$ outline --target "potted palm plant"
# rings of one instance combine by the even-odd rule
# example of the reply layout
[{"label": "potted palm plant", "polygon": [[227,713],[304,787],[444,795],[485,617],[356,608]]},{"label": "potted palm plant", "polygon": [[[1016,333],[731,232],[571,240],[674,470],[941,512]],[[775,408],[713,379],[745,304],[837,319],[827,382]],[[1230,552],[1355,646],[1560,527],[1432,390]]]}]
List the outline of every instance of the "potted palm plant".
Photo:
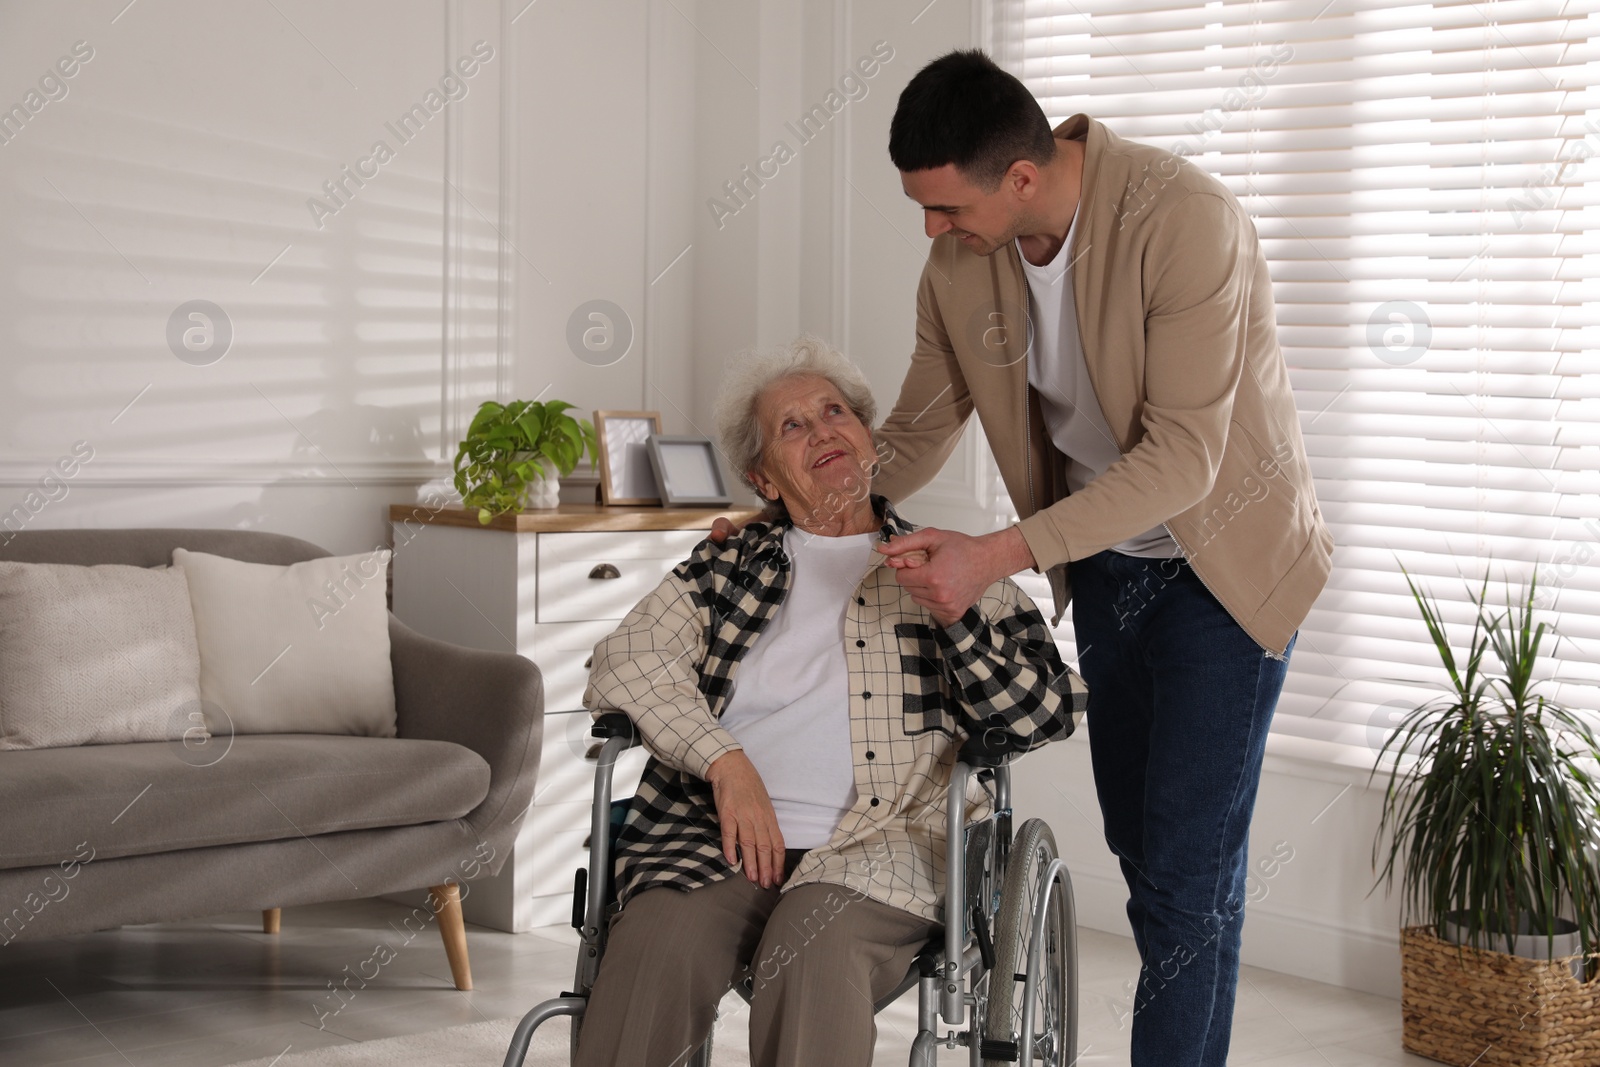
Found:
[{"label": "potted palm plant", "polygon": [[1406,713],[1380,751],[1374,777],[1388,764],[1388,784],[1372,858],[1382,886],[1399,880],[1407,925],[1402,934],[1404,1046],[1408,1050],[1450,1064],[1600,1064],[1600,956],[1600,877],[1595,851],[1600,838],[1600,783],[1594,775],[1600,746],[1585,716],[1546,697],[1537,678],[1542,642],[1552,631],[1534,616],[1537,575],[1502,612],[1487,605],[1488,581],[1467,592],[1476,612],[1463,658],[1453,648],[1438,604],[1406,574],[1406,580],[1450,681],[1444,695]]},{"label": "potted palm plant", "polygon": [[558,504],[559,478],[569,475],[586,452],[593,461],[598,449],[593,424],[564,413],[574,405],[561,401],[516,401],[503,405],[490,400],[481,405],[457,451],[454,462],[456,488],[467,508],[477,508],[480,523],[487,524],[498,514],[519,511],[524,507],[553,508]]}]

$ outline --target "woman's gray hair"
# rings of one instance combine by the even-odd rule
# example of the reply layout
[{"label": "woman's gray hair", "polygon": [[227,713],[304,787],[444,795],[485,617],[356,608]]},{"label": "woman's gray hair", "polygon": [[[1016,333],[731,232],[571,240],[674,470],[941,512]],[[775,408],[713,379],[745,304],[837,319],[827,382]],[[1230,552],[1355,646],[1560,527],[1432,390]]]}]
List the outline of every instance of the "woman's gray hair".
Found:
[{"label": "woman's gray hair", "polygon": [[859,367],[834,346],[819,338],[805,333],[791,342],[766,351],[742,353],[729,362],[714,410],[721,448],[740,478],[755,491],[749,472],[759,465],[764,443],[756,407],[762,395],[772,386],[790,377],[817,376],[830,382],[865,427],[873,429],[877,408],[867,379]]}]

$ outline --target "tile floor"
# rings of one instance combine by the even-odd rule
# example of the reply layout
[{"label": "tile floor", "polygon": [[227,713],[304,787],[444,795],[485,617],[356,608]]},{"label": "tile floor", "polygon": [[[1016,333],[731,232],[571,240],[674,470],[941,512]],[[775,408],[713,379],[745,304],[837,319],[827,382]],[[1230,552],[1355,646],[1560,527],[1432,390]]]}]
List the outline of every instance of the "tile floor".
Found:
[{"label": "tile floor", "polygon": [[[219,1067],[236,1061],[516,1015],[570,984],[577,935],[563,926],[517,936],[468,927],[475,991],[454,991],[438,936],[431,928],[418,935],[335,1015],[318,1016],[334,1006],[327,984],[347,966],[357,970],[380,940],[399,947],[404,906],[375,899],[285,910],[280,935],[261,934],[258,915],[230,915],[176,924],[133,927],[36,943],[16,942],[0,948],[0,1065],[23,1067],[72,1064],[76,1067]],[[1240,988],[1231,1063],[1275,1067],[1307,1064],[1346,1067],[1431,1063],[1400,1051],[1398,1002],[1247,967]],[[1129,1032],[1117,1022],[1124,982],[1134,974],[1136,956],[1130,939],[1085,929],[1080,938],[1083,1065],[1127,1064]],[[910,994],[880,1016],[877,1064],[903,1063],[915,1025],[915,996]],[[744,1004],[733,996],[723,1003],[730,1040],[742,1030]],[[941,1063],[965,1064],[966,1050],[941,1051]]]}]

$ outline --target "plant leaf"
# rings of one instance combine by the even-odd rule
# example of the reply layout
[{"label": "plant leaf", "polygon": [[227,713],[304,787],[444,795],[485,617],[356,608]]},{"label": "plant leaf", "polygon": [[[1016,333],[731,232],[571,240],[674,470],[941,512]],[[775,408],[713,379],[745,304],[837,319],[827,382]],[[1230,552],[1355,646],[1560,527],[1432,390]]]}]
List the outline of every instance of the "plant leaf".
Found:
[{"label": "plant leaf", "polygon": [[[1408,917],[1426,916],[1437,928],[1449,912],[1460,912],[1467,944],[1509,949],[1520,923],[1535,931],[1553,931],[1555,919],[1571,917],[1586,951],[1594,951],[1600,938],[1600,869],[1594,860],[1600,836],[1600,781],[1582,765],[1600,759],[1594,730],[1582,716],[1539,693],[1539,657],[1545,635],[1555,631],[1535,615],[1536,574],[1513,600],[1508,585],[1505,611],[1488,608],[1488,573],[1476,589],[1467,588],[1475,615],[1463,659],[1455,656],[1437,603],[1405,575],[1415,603],[1449,677],[1449,696],[1409,711],[1383,747],[1373,770],[1392,759],[1372,854],[1379,884],[1392,887],[1397,879]],[[1488,670],[1489,652],[1500,669]]]}]

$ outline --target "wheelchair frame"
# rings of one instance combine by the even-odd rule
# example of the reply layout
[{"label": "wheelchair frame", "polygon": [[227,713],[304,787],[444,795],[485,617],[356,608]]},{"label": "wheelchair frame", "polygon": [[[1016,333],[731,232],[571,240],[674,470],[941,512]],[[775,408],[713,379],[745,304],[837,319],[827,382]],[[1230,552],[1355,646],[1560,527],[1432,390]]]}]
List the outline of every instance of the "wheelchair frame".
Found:
[{"label": "wheelchair frame", "polygon": [[[1069,1067],[1077,1062],[1078,986],[1075,913],[1070,876],[1045,823],[1029,819],[1015,840],[1029,842],[1029,853],[1020,860],[1036,872],[1010,877],[1011,823],[1009,762],[1016,753],[1004,736],[969,737],[958,753],[948,790],[945,923],[919,954],[898,986],[873,1007],[877,1014],[917,985],[919,1022],[910,1057],[910,1067],[935,1067],[937,1047],[967,1047],[971,1067],[1016,1063],[1046,1067]],[[503,1067],[523,1067],[533,1032],[548,1019],[563,1015],[572,1017],[571,1054],[575,1056],[581,1020],[604,953],[609,924],[611,869],[612,775],[619,754],[641,743],[630,719],[620,712],[600,716],[590,732],[602,742],[596,769],[587,868],[580,868],[575,877],[573,926],[581,933],[574,989],[538,1004],[518,1022]],[[1026,948],[1026,972],[1014,973],[1013,986],[1003,1006],[993,998],[996,920],[1002,933],[1016,939],[1005,959],[1018,965]],[[984,819],[966,823],[966,787],[973,773],[993,783],[994,810]],[[683,1067],[710,1067],[713,1031]],[[747,974],[733,986],[748,1004],[752,996],[753,976]],[[1056,1002],[1055,1017],[1039,1018],[1042,991]],[[948,903],[958,895],[964,905],[953,912]],[[941,1019],[950,1027],[942,1038],[936,1033]],[[1022,997],[1020,1009],[1014,1006],[1018,983]]]}]

